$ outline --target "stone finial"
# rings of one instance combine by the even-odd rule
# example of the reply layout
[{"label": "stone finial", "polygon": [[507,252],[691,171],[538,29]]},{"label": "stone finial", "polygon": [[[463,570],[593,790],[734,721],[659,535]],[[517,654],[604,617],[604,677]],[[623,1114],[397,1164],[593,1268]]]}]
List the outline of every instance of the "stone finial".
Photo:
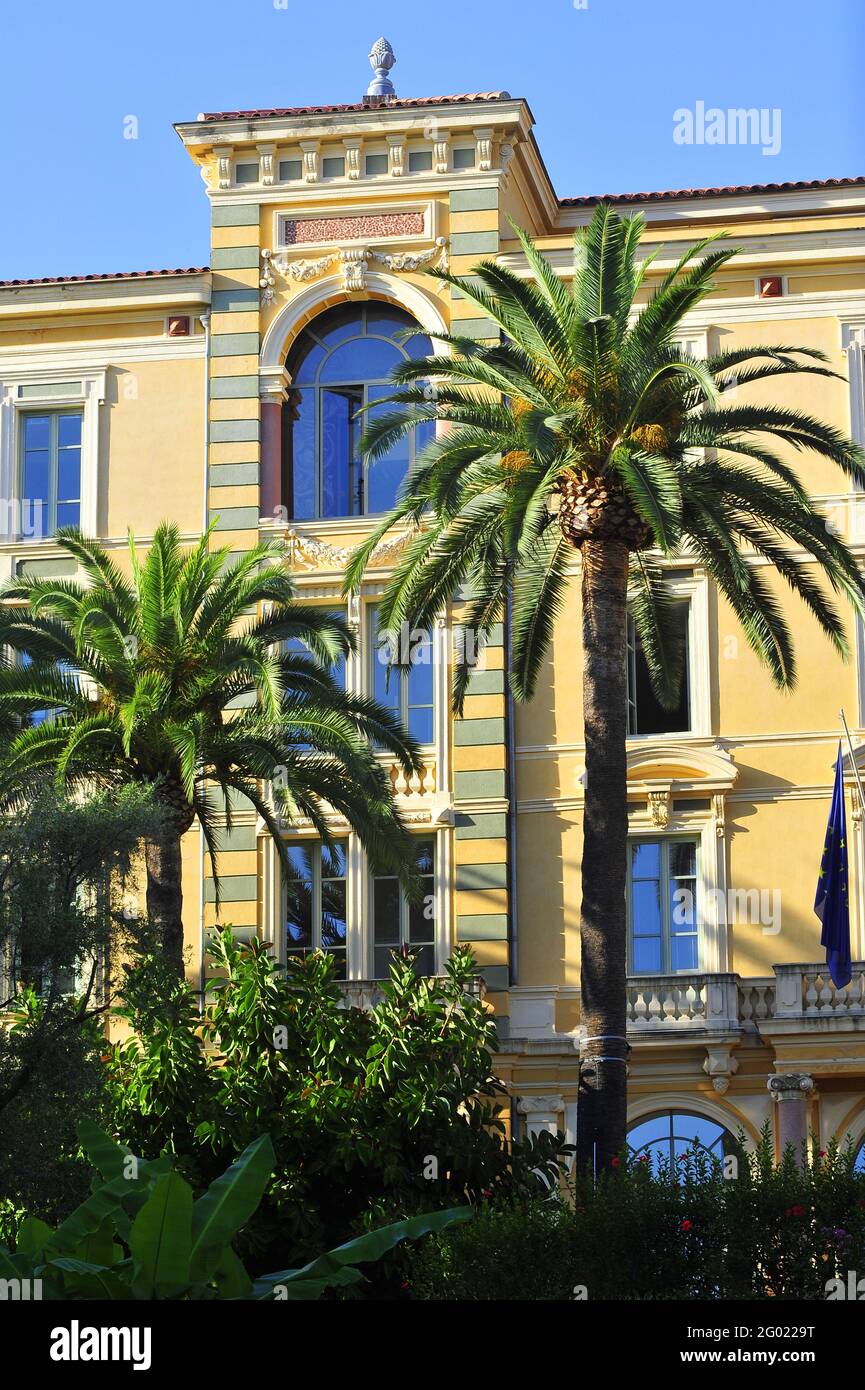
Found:
[{"label": "stone finial", "polygon": [[396,61],[396,56],[388,40],[383,37],[379,37],[372,46],[368,57],[375,74],[367,89],[366,96],[377,98],[396,97],[396,91],[388,75]]}]

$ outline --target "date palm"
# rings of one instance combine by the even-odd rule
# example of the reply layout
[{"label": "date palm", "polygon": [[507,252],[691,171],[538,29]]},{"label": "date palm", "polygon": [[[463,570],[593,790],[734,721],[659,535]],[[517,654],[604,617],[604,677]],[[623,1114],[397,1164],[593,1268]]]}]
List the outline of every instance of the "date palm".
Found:
[{"label": "date palm", "polygon": [[[531,272],[527,280],[491,260],[476,265],[471,279],[436,273],[494,322],[502,340],[494,345],[440,334],[450,354],[411,360],[394,370],[393,409],[369,424],[361,447],[375,459],[424,419],[443,422],[437,438],[418,459],[398,504],[352,558],[345,585],[356,588],[377,542],[394,526],[407,527],[408,543],[381,600],[383,626],[429,622],[461,585],[472,594],[463,621],[477,632],[508,616],[510,687],[518,700],[530,700],[566,592],[578,572],[581,591],[586,785],[583,829],[581,935],[581,1008],[586,1040],[578,1122],[578,1162],[608,1164],[624,1144],[626,1129],[626,862],[627,620],[631,610],[657,696],[666,707],[675,706],[684,664],[680,629],[662,574],[663,557],[683,554],[703,568],[729,602],[752,646],[779,688],[791,689],[797,673],[788,625],[768,578],[774,568],[810,610],[839,654],[848,655],[845,621],[830,589],[863,611],[863,581],[852,555],[818,515],[790,462],[792,451],[820,454],[858,484],[865,480],[863,451],[830,427],[798,409],[757,402],[751,387],[793,374],[833,375],[819,351],[787,347],[739,347],[698,360],[680,346],[684,316],[702,302],[734,250],[702,241],[690,248],[637,305],[650,258],[639,260],[642,218],[621,219],[604,205],[575,237],[573,281],[566,286],[525,234],[515,227]],[[455,667],[453,703],[460,710],[471,668],[463,659]]]},{"label": "date palm", "polygon": [[[210,534],[184,551],[175,525],[161,524],[143,560],[131,536],[129,579],[100,545],[73,528],[58,532],[58,541],[78,562],[87,582],[29,577],[13,580],[0,594],[0,641],[12,655],[0,672],[0,719],[6,728],[17,718],[0,763],[0,795],[7,800],[23,797],[48,776],[69,788],[149,783],[163,812],[163,828],[146,843],[147,911],[168,959],[183,971],[181,838],[198,818],[216,876],[217,808],[224,809],[230,830],[233,796],[248,797],[285,859],[280,816],[305,816],[329,846],[328,811],[345,816],[376,864],[406,881],[411,842],[394,806],[387,767],[375,755],[375,745],[390,752],[410,774],[417,766],[416,750],[391,714],[371,700],[343,693],[329,668],[353,647],[352,635],[338,615],[296,602],[292,581],[273,550],[260,544],[229,564],[227,549],[208,550]],[[271,783],[272,801],[261,786]]]}]

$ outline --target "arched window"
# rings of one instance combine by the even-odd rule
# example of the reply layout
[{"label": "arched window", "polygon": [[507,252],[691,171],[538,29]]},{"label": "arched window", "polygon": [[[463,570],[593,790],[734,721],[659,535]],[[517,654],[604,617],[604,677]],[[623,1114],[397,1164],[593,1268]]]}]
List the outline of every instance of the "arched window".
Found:
[{"label": "arched window", "polygon": [[721,1161],[729,1154],[739,1154],[740,1146],[730,1132],[713,1120],[691,1113],[675,1111],[660,1114],[637,1122],[628,1132],[628,1144],[634,1156],[647,1158],[655,1171],[662,1164],[668,1166],[671,1176],[675,1177],[679,1160],[682,1155],[693,1151],[694,1146]]},{"label": "arched window", "polygon": [[865,1171],[865,1138],[863,1138],[856,1152],[854,1160],[854,1171],[861,1172]]},{"label": "arched window", "polygon": [[400,440],[383,458],[372,461],[361,457],[359,443],[367,419],[375,414],[375,403],[393,392],[389,373],[401,361],[431,354],[431,342],[424,334],[400,341],[399,334],[418,325],[406,312],[385,304],[373,301],[336,307],[317,318],[301,333],[286,363],[292,384],[285,419],[283,496],[287,499],[289,515],[296,520],[381,513],[395,505],[401,484],[417,453],[434,434],[434,422],[417,427],[412,438]]}]

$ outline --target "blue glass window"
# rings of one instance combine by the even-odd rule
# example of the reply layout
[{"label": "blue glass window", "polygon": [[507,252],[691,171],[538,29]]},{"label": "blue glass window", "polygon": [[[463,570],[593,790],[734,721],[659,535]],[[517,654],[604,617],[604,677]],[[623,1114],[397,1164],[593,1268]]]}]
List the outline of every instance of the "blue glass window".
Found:
[{"label": "blue glass window", "polygon": [[415,842],[415,864],[423,886],[423,896],[418,902],[409,905],[396,878],[392,876],[374,876],[372,882],[373,946],[373,969],[375,978],[386,978],[392,951],[411,951],[419,974],[433,974],[435,969],[434,894],[435,866],[435,841],[431,838],[418,838]]},{"label": "blue glass window", "polygon": [[628,1132],[628,1144],[636,1159],[644,1158],[656,1173],[661,1166],[674,1181],[679,1175],[683,1157],[698,1148],[721,1161],[727,1154],[738,1154],[739,1146],[730,1132],[713,1120],[685,1112],[668,1112],[637,1122]]},{"label": "blue glass window", "polygon": [[284,873],[284,913],[287,956],[305,956],[314,950],[326,950],[335,956],[337,979],[346,979],[347,921],[346,902],[347,845],[345,841],[336,841],[331,849],[316,841],[307,841],[287,845],[290,867]]},{"label": "blue glass window", "polygon": [[697,845],[695,841],[672,839],[657,840],[633,839],[629,847],[628,890],[629,925],[629,973],[654,975],[697,971],[699,967],[699,926],[697,910]]},{"label": "blue glass window", "polygon": [[425,334],[401,341],[398,334],[416,326],[410,316],[391,306],[373,302],[339,306],[321,315],[301,334],[287,362],[292,381],[286,448],[286,481],[288,511],[294,520],[382,513],[392,509],[414,457],[435,435],[434,421],[418,427],[412,436],[398,442],[383,458],[373,461],[362,457],[359,445],[370,412],[364,410],[395,390],[389,379],[393,368],[405,360],[430,355],[433,347]]},{"label": "blue glass window", "polygon": [[[397,716],[408,731],[420,744],[431,744],[434,740],[434,691],[433,648],[431,635],[427,629],[407,629],[396,635],[379,630],[377,607],[371,607],[369,614],[369,652],[372,666],[370,684],[371,692],[377,700]],[[400,663],[398,667],[390,664],[392,660]]]},{"label": "blue glass window", "polygon": [[22,413],[21,432],[20,494],[21,502],[21,535],[37,538],[53,535],[59,527],[80,525],[82,411],[55,411],[37,414],[28,412]]}]

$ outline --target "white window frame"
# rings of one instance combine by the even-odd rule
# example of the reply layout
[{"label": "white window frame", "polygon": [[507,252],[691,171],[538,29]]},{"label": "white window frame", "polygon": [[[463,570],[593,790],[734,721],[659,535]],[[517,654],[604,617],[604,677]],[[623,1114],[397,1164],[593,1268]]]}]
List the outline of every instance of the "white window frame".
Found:
[{"label": "white window frame", "polygon": [[665,585],[673,599],[689,603],[687,640],[688,652],[688,664],[686,676],[688,682],[690,713],[690,725],[688,729],[666,733],[628,734],[628,741],[636,743],[643,740],[680,742],[711,736],[711,678],[708,601],[709,589],[707,576],[695,570],[692,575],[677,575],[673,573],[664,576]]},{"label": "white window frame", "polygon": [[[318,850],[313,864],[312,932],[313,944],[308,948],[299,948],[299,954],[313,950],[330,950],[320,944],[321,933],[322,877],[321,842],[317,837],[301,836],[286,836],[286,845],[311,844]],[[281,938],[279,955],[282,962],[295,952],[289,951],[286,928],[287,902],[289,883],[288,874],[280,860],[280,926]],[[346,979],[349,978],[349,957],[350,949],[348,925],[350,904],[349,883],[350,863],[348,834],[334,833],[333,840],[344,846],[345,860],[345,889],[346,911]]]},{"label": "white window frame", "polygon": [[[685,829],[674,833],[660,834],[646,831],[628,835],[627,890],[626,894],[628,975],[641,979],[641,974],[633,970],[633,919],[632,896],[633,884],[631,846],[640,842],[655,843],[661,845],[661,937],[663,960],[659,971],[642,972],[643,979],[658,976],[673,976],[703,973],[706,969],[705,961],[703,907],[704,900],[703,883],[703,847],[701,833]],[[697,966],[684,970],[673,970],[671,963],[671,944],[669,892],[669,846],[676,843],[687,843],[695,846],[695,900],[697,952]]]},{"label": "white window frame", "polygon": [[[99,407],[106,401],[106,370],[81,370],[73,367],[46,369],[33,369],[23,373],[4,375],[0,379],[0,496],[9,499],[11,504],[6,510],[0,509],[0,542],[19,542],[22,547],[56,545],[54,536],[35,538],[22,536],[20,526],[21,507],[20,470],[22,414],[77,409],[82,411],[80,527],[85,534],[95,536],[97,532],[98,510],[98,468],[100,433]],[[21,397],[21,387],[61,385],[70,381],[80,382],[80,390],[39,398]]]}]

